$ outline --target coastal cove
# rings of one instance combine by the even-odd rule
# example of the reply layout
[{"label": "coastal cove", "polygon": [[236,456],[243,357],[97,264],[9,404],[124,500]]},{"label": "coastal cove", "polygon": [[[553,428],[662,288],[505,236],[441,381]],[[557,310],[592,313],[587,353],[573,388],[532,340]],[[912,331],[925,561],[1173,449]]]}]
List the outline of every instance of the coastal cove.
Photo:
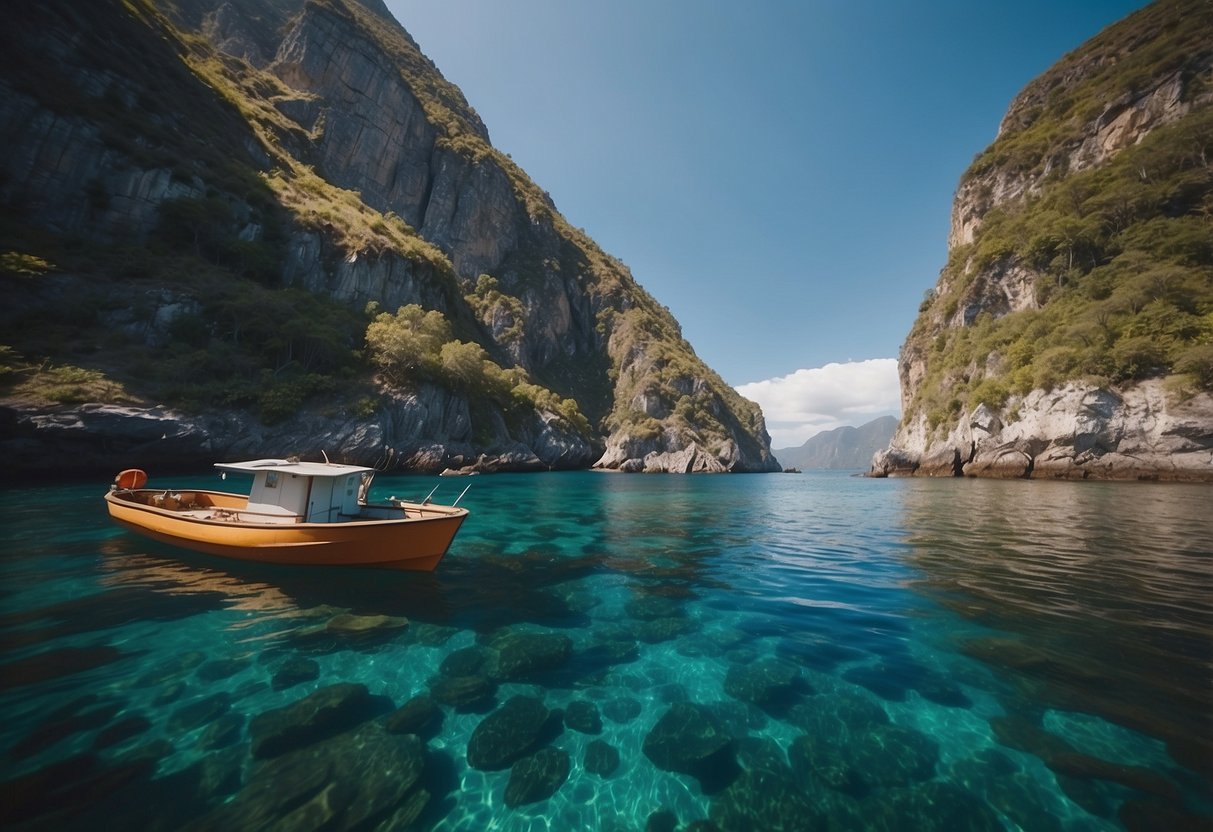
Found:
[{"label": "coastal cove", "polygon": [[[262,828],[281,822],[345,829],[673,829],[849,828],[1102,830],[1197,827],[1213,819],[1213,745],[1207,699],[1213,677],[1213,529],[1207,485],[856,477],[852,471],[745,477],[616,476],[578,472],[477,477],[462,504],[472,511],[440,568],[431,574],[244,566],[148,542],[110,525],[101,502],[106,480],[2,489],[0,632],[0,754],[12,828],[71,830],[97,826],[148,829]],[[380,476],[371,497],[453,497],[469,481],[423,476]],[[210,474],[171,480],[187,487],[215,487]]]}]

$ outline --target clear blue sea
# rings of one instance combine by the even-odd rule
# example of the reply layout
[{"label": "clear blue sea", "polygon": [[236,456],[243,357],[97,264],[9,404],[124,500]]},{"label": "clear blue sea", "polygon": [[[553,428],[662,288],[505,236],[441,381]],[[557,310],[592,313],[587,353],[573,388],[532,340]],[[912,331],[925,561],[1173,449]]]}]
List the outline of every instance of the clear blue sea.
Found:
[{"label": "clear blue sea", "polygon": [[[1085,830],[1213,828],[1213,489],[1167,484],[867,479],[840,472],[723,476],[623,475],[582,472],[474,478],[379,477],[372,497],[453,499],[467,483],[469,518],[435,574],[240,565],[147,541],[110,525],[102,503],[103,481],[0,491],[0,787],[5,829],[846,830]],[[157,478],[150,485],[221,488],[216,476]]]}]

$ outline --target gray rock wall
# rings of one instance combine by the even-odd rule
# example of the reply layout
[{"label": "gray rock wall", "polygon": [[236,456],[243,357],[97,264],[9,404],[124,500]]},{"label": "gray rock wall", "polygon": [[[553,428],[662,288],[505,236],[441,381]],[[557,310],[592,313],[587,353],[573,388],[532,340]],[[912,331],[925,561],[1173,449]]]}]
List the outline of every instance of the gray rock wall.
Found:
[{"label": "gray rock wall", "polygon": [[942,440],[932,437],[923,416],[902,426],[889,449],[875,454],[871,475],[970,476],[1009,478],[1110,479],[1147,479],[1213,482],[1213,397],[1208,392],[1184,399],[1167,394],[1162,381],[1152,380],[1126,389],[1113,391],[1075,383],[1050,392],[1037,390],[997,411],[982,404],[962,416],[958,425]]}]

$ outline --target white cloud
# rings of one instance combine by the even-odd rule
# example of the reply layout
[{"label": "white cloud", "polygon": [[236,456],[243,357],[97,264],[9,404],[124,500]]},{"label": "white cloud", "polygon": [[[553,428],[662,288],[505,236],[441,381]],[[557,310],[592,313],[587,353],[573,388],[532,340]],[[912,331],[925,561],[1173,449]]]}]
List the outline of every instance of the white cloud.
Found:
[{"label": "white cloud", "polygon": [[843,363],[831,363],[819,368],[801,369],[786,376],[741,385],[736,388],[739,393],[762,406],[773,448],[797,447],[816,433],[847,425],[857,426],[887,414],[900,415],[900,398],[896,359],[889,358]]}]

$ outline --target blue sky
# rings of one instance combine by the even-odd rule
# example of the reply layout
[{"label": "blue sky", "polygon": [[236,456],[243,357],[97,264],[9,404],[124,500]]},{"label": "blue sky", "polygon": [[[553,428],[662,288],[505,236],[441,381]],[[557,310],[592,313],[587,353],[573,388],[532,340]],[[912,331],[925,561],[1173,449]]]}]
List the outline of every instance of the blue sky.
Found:
[{"label": "blue sky", "polygon": [[448,80],[459,86],[487,125],[493,144],[511,155],[552,198],[565,217],[630,267],[637,280],[675,315],[698,354],[730,383],[764,406],[775,447],[796,446],[815,431],[898,412],[894,359],[926,292],[945,263],[952,194],[964,169],[992,140],[1012,96],[1066,53],[1144,3],[1138,0],[1028,0],[979,2],[886,0],[758,0],[746,4],[687,0],[614,0],[602,4],[569,0],[387,0],[387,5]]}]

